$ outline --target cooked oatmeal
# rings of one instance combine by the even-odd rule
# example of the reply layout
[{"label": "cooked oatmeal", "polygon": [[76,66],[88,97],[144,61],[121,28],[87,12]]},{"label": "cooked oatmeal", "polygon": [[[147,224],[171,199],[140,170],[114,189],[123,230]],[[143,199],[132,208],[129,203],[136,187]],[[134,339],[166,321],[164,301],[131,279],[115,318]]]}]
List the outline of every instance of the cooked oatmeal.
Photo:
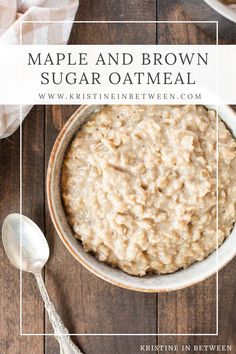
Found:
[{"label": "cooked oatmeal", "polygon": [[142,275],[151,272],[160,274],[173,272],[181,268],[186,268],[194,262],[203,260],[218,247],[230,233],[236,218],[236,142],[222,121],[219,122],[219,186],[218,190],[219,200],[219,218],[218,241],[216,235],[216,178],[217,174],[216,143],[216,113],[201,106],[114,106],[105,106],[100,112],[95,113],[76,135],[66,155],[62,170],[62,194],[65,208],[76,237],[81,240],[85,251],[94,253],[100,260],[120,268],[129,274]]}]

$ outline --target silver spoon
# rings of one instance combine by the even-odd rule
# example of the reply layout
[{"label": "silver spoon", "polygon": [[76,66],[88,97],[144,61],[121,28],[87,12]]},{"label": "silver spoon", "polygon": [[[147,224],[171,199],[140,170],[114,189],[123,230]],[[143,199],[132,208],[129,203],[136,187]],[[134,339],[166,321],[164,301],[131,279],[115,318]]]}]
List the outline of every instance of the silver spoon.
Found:
[{"label": "silver spoon", "polygon": [[35,277],[47,311],[51,323],[53,327],[55,336],[60,346],[60,354],[83,354],[70,339],[68,331],[63,324],[47,292],[42,276],[41,272],[49,257],[49,246],[42,232],[34,222],[25,216],[14,213],[16,214],[11,214],[6,217],[3,223],[2,230],[2,238],[5,251],[12,264],[17,268],[27,272],[33,273]]}]

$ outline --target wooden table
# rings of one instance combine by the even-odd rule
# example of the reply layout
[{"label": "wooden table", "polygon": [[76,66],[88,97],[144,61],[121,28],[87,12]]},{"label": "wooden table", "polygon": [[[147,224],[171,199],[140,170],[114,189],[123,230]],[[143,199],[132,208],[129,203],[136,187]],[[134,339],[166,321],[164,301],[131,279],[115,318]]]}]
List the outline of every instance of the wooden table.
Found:
[{"label": "wooden table", "polygon": [[[67,251],[58,237],[51,222],[47,206],[45,192],[45,178],[50,152],[56,137],[64,123],[75,110],[77,106],[37,106],[32,109],[23,125],[23,213],[33,219],[45,233],[50,246],[51,256],[45,270],[45,279],[48,290],[64,321],[71,333],[131,333],[144,334],[140,336],[75,336],[74,340],[79,343],[85,353],[108,354],[132,354],[140,352],[140,345],[171,344],[228,344],[234,346],[231,353],[236,353],[236,290],[235,271],[236,259],[219,272],[219,336],[146,336],[151,333],[214,333],[216,329],[216,277],[214,276],[200,284],[184,290],[163,294],[143,294],[122,289],[109,284],[99,279],[83,268]],[[73,27],[70,43],[139,44],[179,44],[190,43],[195,44],[214,43],[213,39],[193,25],[119,24],[80,24]],[[19,336],[19,273],[9,263],[1,247],[0,253],[1,277],[1,295],[0,352],[6,354],[58,354],[58,345],[52,336]],[[98,1],[82,0],[76,20],[187,20],[184,10],[189,0],[150,0],[136,1],[102,0]],[[8,213],[19,211],[19,185],[20,168],[19,155],[19,129],[13,136],[0,142],[1,169],[0,176],[0,211],[1,221]],[[51,328],[32,275],[23,275],[23,333],[51,333]]]}]

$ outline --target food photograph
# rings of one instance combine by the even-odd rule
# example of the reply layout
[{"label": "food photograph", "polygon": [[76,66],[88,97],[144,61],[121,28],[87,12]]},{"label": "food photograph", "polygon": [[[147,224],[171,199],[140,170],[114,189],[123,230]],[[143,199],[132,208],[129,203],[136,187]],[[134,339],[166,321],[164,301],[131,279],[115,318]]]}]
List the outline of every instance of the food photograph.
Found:
[{"label": "food photograph", "polygon": [[[25,100],[19,105],[0,102],[0,197],[1,253],[0,302],[1,311],[0,334],[0,354],[71,354],[208,353],[236,352],[236,131],[236,89],[234,102],[195,100],[166,102],[127,102],[98,100],[89,102],[79,101],[62,103],[58,100],[35,102]],[[236,48],[236,0],[99,0],[45,0],[1,0],[0,5],[0,51],[12,46],[29,48],[47,46],[52,52],[55,46],[61,49],[61,57],[68,46],[79,50],[82,65],[86,65],[84,54],[88,46],[94,46],[96,55],[99,48],[115,48],[128,56],[128,45],[146,49],[160,46],[179,53],[185,45],[194,48],[213,47]],[[98,73],[90,83],[82,74],[83,86],[78,86],[78,96],[83,93],[83,87],[99,85]],[[44,70],[57,70],[60,62],[52,63],[47,58]],[[109,64],[101,69],[104,76],[110,69]],[[26,86],[31,84],[21,74],[20,79]],[[43,67],[38,57],[34,60],[32,55],[31,60]],[[126,92],[127,86],[124,80],[121,92]],[[124,61],[125,71],[129,73],[128,64]],[[51,83],[48,92],[55,92]],[[69,57],[70,65],[74,65],[72,57]],[[117,64],[116,75],[121,75]],[[178,90],[176,82],[172,90]],[[73,69],[80,73],[81,67]],[[4,89],[4,79],[0,96]],[[20,54],[18,60],[22,66]]]}]

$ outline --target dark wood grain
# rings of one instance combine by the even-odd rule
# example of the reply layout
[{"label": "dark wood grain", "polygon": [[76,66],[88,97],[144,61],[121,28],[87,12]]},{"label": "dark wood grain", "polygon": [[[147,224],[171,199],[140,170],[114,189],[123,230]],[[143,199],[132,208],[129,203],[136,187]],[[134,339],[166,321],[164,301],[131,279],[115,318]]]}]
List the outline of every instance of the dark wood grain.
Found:
[{"label": "dark wood grain", "polygon": [[[47,269],[46,276],[47,284],[57,305],[62,311],[63,318],[72,333],[156,333],[156,295],[137,293],[118,288],[99,279],[80,266],[77,261],[73,259],[58,239],[51,225],[50,218],[47,214],[47,233],[53,234],[53,254]],[[156,43],[156,24],[139,26],[135,24],[122,25],[118,24],[75,24],[70,39],[70,43],[93,44],[109,44]],[[126,5],[116,1],[102,1],[98,2],[90,1],[81,1],[77,20],[88,20],[96,18],[96,20],[132,20],[142,19],[142,13],[151,20],[156,20],[156,5],[154,1],[147,1],[142,4],[138,1],[133,1]],[[123,340],[119,337],[95,337],[87,336],[76,338],[86,353],[94,352],[103,354],[118,353],[126,354],[136,353],[139,349],[139,345],[143,343],[143,338],[128,336]],[[48,157],[53,143],[58,132],[53,123],[55,116],[62,116],[65,122],[75,108],[63,106],[61,111],[48,108],[46,119],[46,150]],[[46,341],[47,354],[53,354],[56,349],[55,341],[48,337]],[[149,339],[150,343],[155,344],[157,340],[153,337]],[[63,283],[63,289],[58,292],[58,285]],[[46,320],[46,328],[50,329]],[[54,283],[57,278],[57,287]]]},{"label": "dark wood grain", "polygon": [[[176,44],[180,45],[189,44],[216,44],[216,36],[209,35],[209,30],[213,29],[216,34],[215,24],[206,24],[204,29],[200,29],[196,24],[192,23],[166,23],[162,24],[158,24],[158,44]],[[188,1],[183,2],[172,0],[165,1],[157,0],[157,21],[191,21],[192,19],[186,15],[185,11]]]},{"label": "dark wood grain", "polygon": [[[221,15],[203,1],[195,0],[187,1],[189,0],[178,0],[176,2],[181,10],[186,20],[205,21],[218,21],[218,38],[220,44],[236,44],[236,24]],[[209,23],[208,25],[198,24],[198,29],[203,32],[205,38],[215,41],[216,35],[216,29],[214,24],[210,25]]]},{"label": "dark wood grain", "polygon": [[[152,44],[156,37],[156,30],[155,25],[129,24],[107,24],[91,24],[75,25],[73,27],[70,39],[70,43],[107,44],[137,44],[148,43]],[[99,1],[85,0],[80,1],[80,7],[76,19],[79,21],[151,21],[156,20],[156,0],[147,0],[141,1],[137,0],[125,1],[113,1],[101,0]]]},{"label": "dark wood grain", "polygon": [[[27,118],[24,122],[22,130],[22,210],[23,214],[31,218],[41,229],[44,233],[44,187],[45,189],[44,177],[44,106],[35,106]],[[22,287],[23,295],[22,309],[23,317],[23,333],[42,333],[42,329],[44,332],[44,324],[43,303],[35,280],[32,275],[23,273],[23,278]]]},{"label": "dark wood grain", "polygon": [[[34,352],[39,354],[43,353],[44,347],[44,342],[42,337],[20,337],[20,277],[19,273],[9,262],[1,246],[0,253],[0,262],[2,271],[0,277],[1,290],[0,303],[1,310],[0,333],[0,349],[1,353],[13,354],[32,353],[32,348],[34,348]],[[19,212],[20,207],[20,139],[19,129],[14,135],[0,142],[0,157],[1,161],[0,182],[0,209],[1,225],[5,216],[12,212]],[[33,277],[29,275],[23,278],[23,310],[23,332],[29,331],[31,333],[41,333],[44,329],[43,310],[41,301],[39,297],[38,291],[35,286]],[[29,213],[37,198],[37,193],[42,193],[42,189],[38,189],[38,182],[35,172],[35,163],[31,163],[32,172],[29,167],[27,172],[31,174],[27,183],[32,186],[36,184],[34,191],[32,191],[31,200],[32,205],[25,205],[24,212]],[[42,118],[44,112],[39,110],[35,107],[29,115],[25,122],[27,126],[31,125],[32,129],[30,131],[33,136],[34,124],[39,122]],[[42,133],[44,129],[40,128],[40,136],[35,142],[35,147],[42,148],[43,141],[39,142]],[[27,135],[28,142],[25,145],[24,150],[25,154],[27,148],[31,149],[33,140]],[[38,208],[42,209],[42,202]],[[29,216],[34,216],[33,213]]]}]

